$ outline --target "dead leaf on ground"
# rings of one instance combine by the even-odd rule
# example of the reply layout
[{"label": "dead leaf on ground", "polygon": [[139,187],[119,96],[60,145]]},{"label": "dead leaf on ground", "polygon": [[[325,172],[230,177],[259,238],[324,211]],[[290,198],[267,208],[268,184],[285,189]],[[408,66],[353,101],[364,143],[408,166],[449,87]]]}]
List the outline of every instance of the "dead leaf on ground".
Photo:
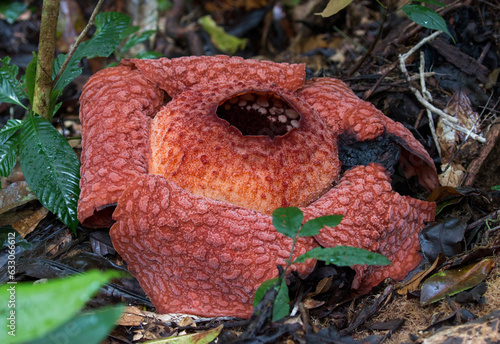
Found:
[{"label": "dead leaf on ground", "polygon": [[453,218],[449,216],[438,222],[429,225],[419,232],[419,239],[423,255],[429,262],[435,260],[441,252],[447,257],[452,257],[462,252],[462,243],[467,225],[467,219],[464,217],[459,217]]},{"label": "dead leaf on ground", "polygon": [[47,215],[49,211],[43,206],[40,205],[34,209],[30,209],[29,213],[25,213],[23,217],[17,221],[11,224],[12,228],[13,228],[20,234],[22,238],[25,238],[27,234],[31,233],[37,226],[41,220],[43,220]]},{"label": "dead leaf on ground", "polygon": [[316,15],[320,15],[323,17],[329,17],[337,13],[343,9],[347,6],[353,1],[351,0],[330,0],[327,5],[323,11],[319,13],[315,13]]},{"label": "dead leaf on ground", "polygon": [[497,311],[482,318],[463,325],[446,328],[423,340],[423,344],[459,343],[473,343],[477,344],[482,343],[498,343],[498,339],[500,336],[500,312]]},{"label": "dead leaf on ground", "polygon": [[401,283],[395,286],[396,292],[400,295],[405,295],[414,291],[418,289],[420,284],[424,278],[434,271],[436,267],[444,262],[445,258],[443,254],[440,254],[435,260],[434,262],[428,269],[421,271],[417,274],[409,281],[405,283]]},{"label": "dead leaf on ground", "polygon": [[422,306],[425,306],[449,296],[454,295],[462,291],[473,287],[483,281],[494,267],[494,260],[490,258],[487,258],[477,263],[471,264],[461,268],[447,270],[438,273],[432,276],[424,282],[421,291],[421,295],[420,302]]},{"label": "dead leaf on ground", "polygon": [[333,276],[329,276],[322,279],[316,286],[316,287],[315,291],[308,294],[305,298],[303,302],[305,308],[307,309],[311,309],[316,308],[321,306],[326,303],[323,301],[319,301],[312,298],[317,295],[328,291],[332,284],[333,278]]},{"label": "dead leaf on ground", "polygon": [[[0,214],[4,214],[14,209],[32,201],[38,199],[28,186],[27,182],[23,181],[19,181],[11,184],[6,188],[0,190]],[[6,225],[2,222],[0,226]]]},{"label": "dead leaf on ground", "polygon": [[449,186],[440,186],[432,191],[432,193],[427,197],[427,201],[437,203],[436,215],[440,213],[444,208],[451,205],[458,204],[464,197],[471,196],[475,196],[480,195],[480,190],[473,188],[457,188]]},{"label": "dead leaf on ground", "polygon": [[[138,307],[132,306],[126,307],[126,308],[118,322],[118,325],[127,326],[140,326],[144,323],[151,322],[161,322],[166,324],[175,322],[181,326],[180,324],[186,316],[182,314],[177,314],[173,313],[169,314],[160,314],[144,310],[140,310]],[[190,319],[197,319],[199,318],[191,315]]]},{"label": "dead leaf on ground", "polygon": [[[436,128],[436,132],[441,150],[441,169],[443,173],[439,176],[441,185],[457,187],[461,185],[466,171],[461,162],[454,158],[460,145],[465,142],[467,138],[466,134],[457,131],[449,126],[443,118],[440,118]],[[467,95],[461,91],[457,91],[453,95],[444,111],[453,117],[457,118],[460,124],[465,128],[476,134],[480,134],[479,123],[479,114],[472,109],[470,101]]]}]

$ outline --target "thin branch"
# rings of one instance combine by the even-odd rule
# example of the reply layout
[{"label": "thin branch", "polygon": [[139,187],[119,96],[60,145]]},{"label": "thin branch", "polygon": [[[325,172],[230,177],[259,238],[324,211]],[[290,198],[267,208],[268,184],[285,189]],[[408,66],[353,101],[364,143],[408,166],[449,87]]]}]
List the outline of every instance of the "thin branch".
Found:
[{"label": "thin branch", "polygon": [[383,13],[381,21],[379,27],[379,29],[375,38],[368,50],[363,56],[356,64],[354,67],[349,70],[348,75],[351,76],[360,68],[371,54],[379,40],[381,36],[383,29],[385,23],[387,18],[387,9],[386,11],[384,7],[381,13]]},{"label": "thin branch", "polygon": [[399,56],[400,68],[409,84],[409,87],[421,104],[427,109],[437,114],[443,118],[443,123],[458,131],[462,132],[468,135],[472,138],[482,143],[486,142],[485,138],[472,132],[472,130],[469,130],[461,125],[458,119],[449,115],[442,110],[437,108],[428,101],[427,100],[418,89],[417,89],[410,83],[411,79],[406,67],[405,61],[415,52],[419,49],[426,43],[432,40],[442,33],[442,31],[438,31],[423,39],[416,45],[405,54]]},{"label": "thin branch", "polygon": [[[424,71],[425,73],[425,63],[424,54],[421,50],[420,55],[420,80],[422,93],[426,99],[432,101],[432,95],[426,89]],[[428,116],[429,125],[432,137],[436,146],[437,151],[439,156],[441,157],[441,149],[435,129],[434,120],[433,122],[432,112],[426,107],[427,118]]]},{"label": "thin branch", "polygon": [[80,34],[72,46],[65,59],[61,67],[52,83],[52,88],[56,85],[63,73],[74,54],[78,46],[82,42],[90,28],[94,25],[95,18],[97,15],[104,1],[105,0],[99,0],[86,26]]}]

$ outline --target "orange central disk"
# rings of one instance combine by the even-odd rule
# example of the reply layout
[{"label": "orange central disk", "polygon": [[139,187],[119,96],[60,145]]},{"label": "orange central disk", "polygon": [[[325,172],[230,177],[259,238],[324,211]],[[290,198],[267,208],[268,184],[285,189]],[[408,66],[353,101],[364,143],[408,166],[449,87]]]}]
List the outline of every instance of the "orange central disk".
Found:
[{"label": "orange central disk", "polygon": [[182,188],[197,195],[245,207],[270,215],[275,208],[290,206],[307,206],[331,188],[338,180],[340,165],[338,158],[335,135],[322,118],[306,103],[291,93],[280,88],[247,83],[225,84],[218,83],[201,88],[192,88],[170,102],[157,114],[152,123],[150,138],[151,158],[149,165],[149,173],[162,175]]}]

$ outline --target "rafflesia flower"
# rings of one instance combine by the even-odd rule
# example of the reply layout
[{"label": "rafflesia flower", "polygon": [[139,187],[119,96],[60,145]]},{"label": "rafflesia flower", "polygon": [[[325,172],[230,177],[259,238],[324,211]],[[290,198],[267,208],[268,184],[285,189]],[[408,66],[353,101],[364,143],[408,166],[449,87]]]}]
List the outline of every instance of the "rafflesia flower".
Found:
[{"label": "rafflesia flower", "polygon": [[[418,233],[425,223],[434,219],[435,205],[399,194],[392,190],[390,170],[380,161],[358,163],[352,150],[342,148],[342,155],[350,159],[340,162],[338,141],[348,148],[360,142],[389,141],[407,178],[416,176],[422,186],[430,190],[438,185],[435,167],[429,155],[407,129],[383,115],[370,104],[361,100],[341,81],[329,78],[305,79],[305,66],[216,56],[150,60],[129,60],[95,74],[85,85],[81,98],[82,145],[81,194],[78,211],[80,222],[89,227],[112,226],[110,233],[115,247],[160,312],[180,312],[209,316],[230,315],[247,318],[251,315],[253,294],[260,283],[277,275],[276,265],[285,265],[292,241],[274,230],[270,215],[276,207],[296,206],[302,209],[306,220],[329,214],[344,214],[342,222],[336,228],[323,228],[315,238],[300,238],[294,251],[299,255],[317,246],[350,245],[386,255],[392,262],[391,266],[377,267],[357,266],[353,289],[365,293],[387,277],[401,279],[420,262]],[[292,267],[304,277],[313,269],[315,262],[311,260]],[[347,170],[341,175],[341,164]]]}]

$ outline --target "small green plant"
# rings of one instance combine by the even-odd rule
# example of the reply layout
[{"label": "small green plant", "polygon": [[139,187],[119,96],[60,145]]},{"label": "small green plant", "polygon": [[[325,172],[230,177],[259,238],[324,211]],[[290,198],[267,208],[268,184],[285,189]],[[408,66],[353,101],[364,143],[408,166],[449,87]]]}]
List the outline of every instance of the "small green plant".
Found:
[{"label": "small green plant", "polygon": [[[429,29],[442,31],[449,35],[454,40],[447,28],[445,20],[435,11],[425,6],[421,5],[421,3],[442,7],[446,7],[446,4],[437,0],[428,0],[418,1],[412,0],[401,7],[401,10],[415,23]],[[320,13],[315,13],[324,17],[329,17],[337,13],[350,4],[354,0],[330,0],[325,9]],[[379,1],[378,1],[381,6],[386,7]]]},{"label": "small green plant", "polygon": [[435,30],[442,31],[450,36],[454,42],[454,39],[447,27],[445,20],[435,11],[425,6],[418,4],[420,3],[424,3],[437,6],[444,7],[447,5],[442,2],[437,0],[433,0],[415,1],[412,0],[401,8],[406,15],[414,22],[426,28]]},{"label": "small green plant", "polygon": [[320,217],[310,220],[303,224],[303,213],[299,208],[293,207],[286,208],[277,208],[272,215],[272,222],[277,231],[286,236],[292,239],[292,246],[289,257],[286,261],[286,266],[278,277],[263,282],[256,292],[253,304],[256,307],[267,291],[271,288],[275,288],[276,294],[273,304],[272,320],[276,321],[286,317],[289,313],[289,294],[287,285],[284,277],[292,264],[305,262],[308,259],[315,259],[323,261],[327,264],[334,264],[338,266],[367,265],[387,265],[391,263],[385,256],[362,249],[348,246],[338,246],[331,248],[327,248],[317,247],[293,259],[295,245],[300,237],[305,237],[317,235],[324,226],[330,227],[334,227],[338,225],[342,219],[342,215],[329,215]]},{"label": "small green plant", "polygon": [[[130,17],[117,12],[105,12],[97,15],[95,19],[96,32],[91,39],[79,44],[69,60],[66,54],[60,54],[53,62],[52,84],[48,109],[48,114],[45,119],[35,112],[34,99],[36,84],[37,55],[33,52],[33,59],[28,65],[22,78],[18,78],[19,68],[10,64],[10,57],[0,58],[0,102],[10,103],[23,107],[28,114],[24,120],[10,120],[0,131],[0,176],[7,177],[11,172],[19,156],[22,170],[28,184],[45,208],[54,213],[69,227],[75,230],[78,224],[77,215],[77,204],[79,196],[80,164],[75,153],[67,141],[51,124],[51,119],[61,105],[58,100],[65,87],[83,72],[80,63],[83,58],[107,57],[114,52],[118,59],[123,52],[147,39],[153,32],[147,31],[139,35],[135,35],[139,28],[135,26],[130,26]],[[117,50],[121,42],[125,43]]]}]

